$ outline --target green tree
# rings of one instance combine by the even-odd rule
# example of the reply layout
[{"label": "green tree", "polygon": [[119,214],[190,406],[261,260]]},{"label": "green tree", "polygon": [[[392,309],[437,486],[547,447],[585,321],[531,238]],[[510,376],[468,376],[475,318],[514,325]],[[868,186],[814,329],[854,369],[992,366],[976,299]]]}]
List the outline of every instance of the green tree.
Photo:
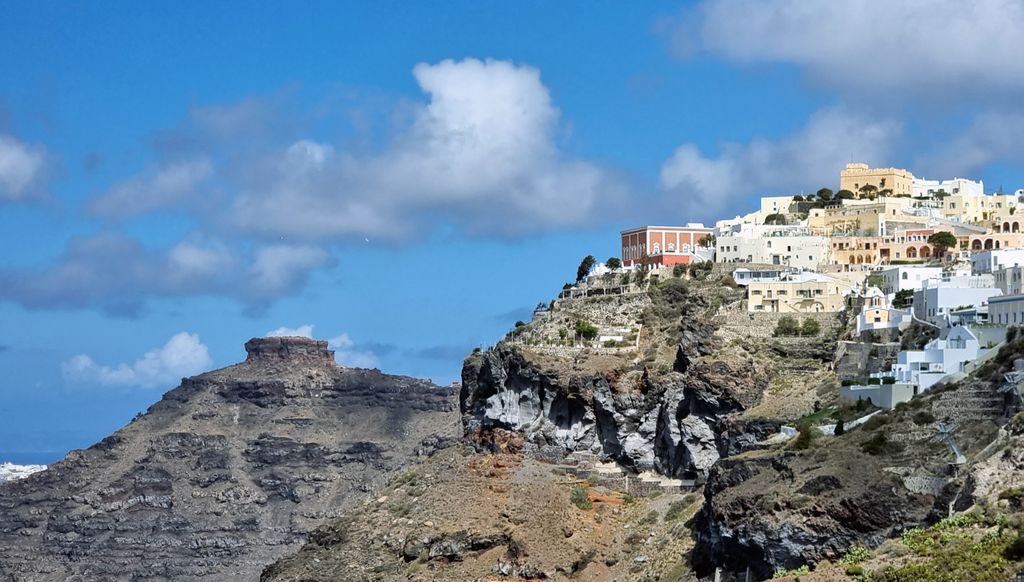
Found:
[{"label": "green tree", "polygon": [[630,284],[631,280],[631,276],[630,272],[626,271],[628,272],[623,273],[621,278],[620,280],[620,284],[624,286],[628,286]]},{"label": "green tree", "polygon": [[831,201],[834,194],[832,190],[828,188],[822,188],[817,191],[817,196],[821,201],[826,202]]},{"label": "green tree", "polygon": [[820,332],[820,325],[818,321],[811,318],[807,318],[802,323],[800,331],[800,335],[810,337],[817,336]]},{"label": "green tree", "polygon": [[765,225],[786,225],[786,220],[785,215],[778,213],[774,213],[767,216],[764,222]]},{"label": "green tree", "polygon": [[935,254],[945,260],[945,255],[949,248],[957,247],[957,239],[952,233],[945,231],[941,231],[933,234],[928,238],[928,243],[934,247],[935,247]]},{"label": "green tree", "polygon": [[677,278],[681,277],[687,272],[687,267],[684,263],[680,263],[673,266],[672,275]]},{"label": "green tree", "polygon": [[799,335],[800,331],[800,327],[797,321],[793,317],[787,316],[783,316],[778,321],[775,329],[773,335],[777,337],[792,336]]},{"label": "green tree", "polygon": [[793,202],[803,202],[804,200],[803,196],[801,195],[795,195],[791,198]]},{"label": "green tree", "polygon": [[578,320],[575,326],[575,331],[577,335],[587,340],[592,340],[596,338],[598,334],[598,329],[595,325],[583,320]]},{"label": "green tree", "polygon": [[846,199],[855,199],[856,195],[852,192],[844,189],[839,191],[836,195],[836,198],[841,200]]},{"label": "green tree", "polygon": [[708,248],[714,248],[717,241],[716,236],[709,234],[704,236],[698,240],[698,244],[703,247]]},{"label": "green tree", "polygon": [[582,281],[587,275],[596,263],[596,259],[591,255],[587,255],[581,262],[577,270],[576,282]]},{"label": "green tree", "polygon": [[634,282],[637,286],[642,288],[646,282],[647,276],[651,268],[652,262],[650,256],[644,252],[637,263],[637,268],[633,277]]},{"label": "green tree", "polygon": [[844,420],[840,417],[838,419],[834,429],[834,436],[842,436],[845,432]]},{"label": "green tree", "polygon": [[896,292],[893,302],[893,306],[900,309],[907,307],[912,303],[913,297],[913,290],[908,289],[902,290]]},{"label": "green tree", "polygon": [[622,264],[620,259],[616,257],[611,257],[606,260],[605,264],[608,269],[616,270],[622,267]]},{"label": "green tree", "polygon": [[866,184],[859,188],[859,193],[861,198],[873,199],[877,196],[878,192],[878,188],[871,184]]}]

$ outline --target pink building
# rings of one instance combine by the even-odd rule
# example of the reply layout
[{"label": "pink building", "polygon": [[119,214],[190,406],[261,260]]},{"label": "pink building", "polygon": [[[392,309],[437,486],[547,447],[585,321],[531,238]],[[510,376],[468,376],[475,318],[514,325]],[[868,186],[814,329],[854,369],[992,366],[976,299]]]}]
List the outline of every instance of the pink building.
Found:
[{"label": "pink building", "polygon": [[714,230],[700,225],[689,225],[684,227],[654,226],[645,226],[627,230],[621,232],[622,256],[623,265],[628,267],[639,263],[640,259],[646,254],[653,265],[670,266],[677,264],[687,264],[698,260],[694,253],[696,247],[700,246],[702,239],[711,235]]}]

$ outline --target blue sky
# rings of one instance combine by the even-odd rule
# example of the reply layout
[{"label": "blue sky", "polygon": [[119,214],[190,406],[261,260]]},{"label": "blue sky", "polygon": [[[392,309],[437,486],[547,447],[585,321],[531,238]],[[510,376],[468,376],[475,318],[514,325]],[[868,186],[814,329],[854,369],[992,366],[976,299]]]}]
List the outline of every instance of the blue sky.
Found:
[{"label": "blue sky", "polygon": [[479,3],[348,2],[171,4],[23,2],[0,8],[0,293],[0,458],[48,461],[114,431],[186,375],[241,360],[247,338],[287,327],[333,341],[342,362],[450,382],[458,377],[462,353],[494,341],[537,302],[551,299],[585,254],[617,255],[617,230],[643,223],[705,222],[747,211],[759,195],[796,193],[834,185],[841,164],[852,160],[904,166],[928,178],[984,178],[988,190],[1021,188],[1023,114],[1018,105],[1024,89],[1024,10],[1018,2],[986,0],[965,8],[958,2],[724,0],[686,3],[553,2]]}]

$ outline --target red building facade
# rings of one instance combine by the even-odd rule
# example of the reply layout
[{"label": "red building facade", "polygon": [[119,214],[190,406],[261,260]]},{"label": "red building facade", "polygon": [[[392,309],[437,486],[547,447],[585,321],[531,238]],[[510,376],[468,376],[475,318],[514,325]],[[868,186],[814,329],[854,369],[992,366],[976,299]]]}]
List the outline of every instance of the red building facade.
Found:
[{"label": "red building facade", "polygon": [[630,267],[639,263],[642,257],[646,254],[651,265],[670,266],[677,264],[688,264],[698,260],[694,253],[696,247],[700,246],[701,240],[713,233],[713,229],[700,226],[672,227],[659,226],[643,226],[621,232],[622,261],[624,266]]}]

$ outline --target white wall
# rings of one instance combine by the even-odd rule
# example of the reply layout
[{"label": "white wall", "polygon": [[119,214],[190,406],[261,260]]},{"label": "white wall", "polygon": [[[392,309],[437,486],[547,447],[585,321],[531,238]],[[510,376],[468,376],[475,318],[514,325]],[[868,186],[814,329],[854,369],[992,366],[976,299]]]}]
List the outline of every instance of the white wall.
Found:
[{"label": "white wall", "polygon": [[990,297],[1002,295],[1001,291],[994,287],[953,287],[937,286],[915,290],[913,304],[914,315],[919,319],[940,323],[944,318],[945,313],[959,306],[968,305],[979,306],[987,302]]},{"label": "white wall", "polygon": [[772,236],[755,238],[734,235],[718,237],[717,242],[716,261],[722,263],[748,262],[778,265],[808,270],[815,270],[822,263],[826,261],[830,250],[828,238],[817,236]]},{"label": "white wall", "polygon": [[982,181],[976,181],[960,178],[956,178],[949,180],[930,180],[915,178],[913,184],[913,197],[928,196],[939,190],[943,190],[948,194],[952,195],[973,196],[984,196],[984,187]]},{"label": "white wall", "polygon": [[909,401],[915,394],[915,387],[908,384],[892,384],[890,385],[844,386],[840,388],[840,399],[848,401],[866,400],[870,398],[872,403],[880,408],[889,409],[900,403]]},{"label": "white wall", "polygon": [[1002,267],[1013,266],[1024,266],[1024,249],[1002,249],[998,250],[991,250],[975,253],[971,258],[972,268],[972,272],[976,274],[992,273]]},{"label": "white wall", "polygon": [[885,281],[881,289],[887,296],[903,290],[915,290],[922,287],[923,281],[941,276],[942,267],[906,266],[898,266],[882,270],[878,272]]}]

